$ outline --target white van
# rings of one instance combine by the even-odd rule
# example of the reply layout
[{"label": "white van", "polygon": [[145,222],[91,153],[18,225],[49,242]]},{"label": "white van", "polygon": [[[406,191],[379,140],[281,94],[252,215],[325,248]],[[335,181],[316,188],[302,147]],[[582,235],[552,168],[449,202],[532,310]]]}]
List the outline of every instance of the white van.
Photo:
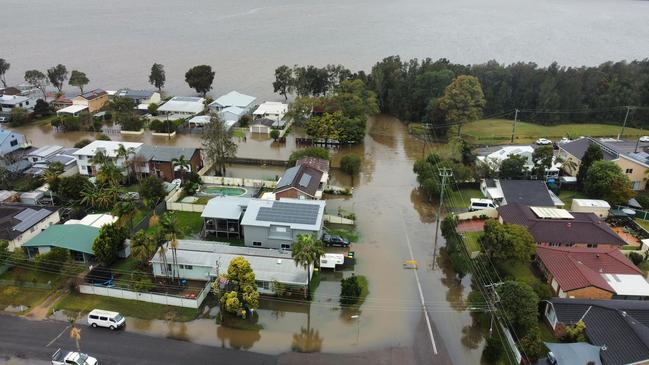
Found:
[{"label": "white van", "polygon": [[88,324],[94,328],[99,327],[104,327],[109,329],[114,330],[121,327],[125,325],[125,319],[120,313],[96,309],[93,309],[88,315]]},{"label": "white van", "polygon": [[496,208],[495,204],[494,203],[491,199],[485,199],[471,198],[470,201],[469,211],[476,211],[491,208]]}]

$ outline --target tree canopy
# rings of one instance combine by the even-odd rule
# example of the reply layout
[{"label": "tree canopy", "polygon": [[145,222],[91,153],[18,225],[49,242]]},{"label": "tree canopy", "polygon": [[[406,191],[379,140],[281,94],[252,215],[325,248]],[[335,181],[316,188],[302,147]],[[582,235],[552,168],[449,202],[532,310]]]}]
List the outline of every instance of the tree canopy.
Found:
[{"label": "tree canopy", "polygon": [[600,147],[595,143],[591,143],[585,152],[582,158],[577,175],[577,184],[583,188],[586,180],[587,173],[593,162],[598,161],[603,159],[603,153]]},{"label": "tree canopy", "polygon": [[498,286],[496,290],[500,299],[500,306],[502,309],[502,313],[512,324],[517,333],[525,333],[529,330],[537,327],[538,319],[538,308],[539,298],[532,288],[526,283],[515,281],[507,281]]},{"label": "tree canopy", "polygon": [[151,68],[149,79],[149,83],[157,88],[159,92],[161,91],[164,86],[166,80],[166,76],[163,64],[154,63]]},{"label": "tree canopy", "polygon": [[486,103],[479,79],[473,76],[461,75],[456,78],[445,90],[443,95],[439,100],[439,109],[445,113],[445,120],[449,123],[459,123],[458,128],[464,123],[476,120],[482,117],[483,109]]},{"label": "tree canopy", "polygon": [[162,180],[154,175],[150,175],[141,181],[139,185],[138,190],[141,198],[147,202],[148,202],[149,206],[153,206],[157,204],[163,199],[166,194]]},{"label": "tree canopy", "polygon": [[63,84],[68,76],[68,72],[65,66],[61,64],[57,65],[47,70],[47,75],[50,83],[55,87],[56,87],[59,92],[62,92]]},{"label": "tree canopy", "polygon": [[507,158],[502,161],[499,168],[499,175],[501,179],[505,179],[518,180],[526,178],[527,169],[524,165],[527,163],[527,159],[519,155],[513,154]]},{"label": "tree canopy", "polygon": [[7,87],[6,78],[6,73],[10,68],[10,63],[5,60],[6,59],[0,58],[0,80],[5,88]]},{"label": "tree canopy", "polygon": [[294,89],[293,71],[289,66],[283,65],[278,67],[275,71],[275,80],[273,83],[274,92],[284,96],[286,101],[288,99],[288,95],[292,93]]},{"label": "tree canopy", "polygon": [[47,97],[46,92],[46,88],[49,82],[47,76],[38,70],[27,70],[24,75],[24,80],[29,84],[42,92],[44,100]]},{"label": "tree canopy", "polygon": [[227,130],[221,119],[217,116],[213,115],[204,130],[202,137],[202,143],[207,159],[213,163],[216,172],[222,176],[225,176],[226,164],[227,160],[236,156],[238,146],[233,140],[231,132]]},{"label": "tree canopy", "polygon": [[191,68],[186,72],[185,76],[185,80],[190,87],[196,90],[196,92],[201,93],[204,97],[207,92],[211,90],[215,74],[212,70],[211,66],[207,65],[199,65]]},{"label": "tree canopy", "polygon": [[554,151],[552,146],[542,146],[535,149],[532,155],[532,158],[534,165],[532,173],[537,177],[537,179],[545,180],[546,174],[547,172],[552,166]]},{"label": "tree canopy", "polygon": [[90,82],[88,78],[85,73],[77,70],[73,70],[68,81],[69,85],[79,87],[81,93],[83,94],[83,90],[86,85]]},{"label": "tree canopy", "polygon": [[118,258],[119,251],[123,249],[124,242],[128,235],[127,229],[115,223],[103,226],[100,230],[99,236],[95,240],[92,248],[96,259],[104,265],[109,266],[113,264]]},{"label": "tree canopy", "polygon": [[524,262],[528,262],[534,254],[536,246],[534,239],[526,228],[523,226],[512,224],[501,224],[498,220],[490,219],[485,222],[483,235],[479,239],[483,253],[487,255],[490,259],[513,260]]},{"label": "tree canopy", "polygon": [[589,197],[603,199],[613,205],[626,204],[628,200],[636,194],[631,189],[631,183],[628,178],[623,172],[620,167],[613,162],[601,160],[593,162],[588,170],[584,184],[584,191]]},{"label": "tree canopy", "polygon": [[259,294],[257,290],[257,286],[255,280],[255,275],[248,261],[244,257],[240,256],[231,260],[225,277],[227,280],[227,288],[224,294],[220,297],[221,306],[225,311],[245,318],[247,311],[258,309],[259,303]]}]

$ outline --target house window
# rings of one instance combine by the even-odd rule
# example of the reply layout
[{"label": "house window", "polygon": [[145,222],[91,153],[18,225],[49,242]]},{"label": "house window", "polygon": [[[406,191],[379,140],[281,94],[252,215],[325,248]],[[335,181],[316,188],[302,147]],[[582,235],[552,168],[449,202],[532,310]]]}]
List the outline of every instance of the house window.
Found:
[{"label": "house window", "polygon": [[633,169],[631,168],[627,168],[625,171],[626,174],[630,174],[633,173]]},{"label": "house window", "polygon": [[270,287],[269,282],[265,281],[256,281],[256,284],[258,288],[269,289]]},{"label": "house window", "polygon": [[12,146],[12,147],[17,145],[18,143],[18,141],[17,140],[13,140],[10,142],[10,146]]},{"label": "house window", "polygon": [[180,269],[191,270],[193,269],[193,266],[191,265],[179,265]]},{"label": "house window", "polygon": [[289,250],[291,249],[291,245],[289,244],[281,244],[281,249],[284,250]]},{"label": "house window", "polygon": [[171,264],[167,264],[167,271],[170,272],[172,271],[172,266]]},{"label": "house window", "polygon": [[588,244],[587,247],[590,248],[597,248],[598,244]]},{"label": "house window", "polygon": [[253,241],[253,246],[262,246],[262,242],[257,241]]},{"label": "house window", "polygon": [[286,231],[286,227],[276,227],[276,231],[279,232],[285,233]]}]

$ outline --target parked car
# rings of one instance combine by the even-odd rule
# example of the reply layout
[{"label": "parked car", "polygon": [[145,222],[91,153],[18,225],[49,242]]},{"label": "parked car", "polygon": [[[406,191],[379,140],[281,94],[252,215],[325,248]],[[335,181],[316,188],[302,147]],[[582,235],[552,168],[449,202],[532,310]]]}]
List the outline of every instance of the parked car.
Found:
[{"label": "parked car", "polygon": [[496,206],[492,199],[485,199],[471,198],[470,201],[469,211],[476,211],[491,208],[496,208]]},{"label": "parked car", "polygon": [[551,140],[544,138],[540,138],[536,140],[536,144],[539,145],[551,145],[553,142]]},{"label": "parked car", "polygon": [[120,313],[116,312],[107,311],[98,309],[94,309],[89,313],[87,318],[88,324],[94,328],[99,327],[109,328],[110,330],[114,330],[119,328],[125,326],[126,322],[124,317]]},{"label": "parked car", "polygon": [[325,246],[329,247],[333,246],[340,247],[349,247],[350,243],[349,240],[347,240],[339,236],[324,234],[322,240],[325,245]]},{"label": "parked car", "polygon": [[639,138],[639,141],[642,142],[649,142],[649,136],[643,136]]},{"label": "parked car", "polygon": [[562,139],[558,141],[558,144],[563,144],[571,142],[572,141],[568,138],[566,137],[562,137],[564,138],[560,138]]},{"label": "parked car", "polygon": [[52,365],[97,365],[98,363],[97,359],[88,355],[84,353],[76,352],[68,351],[70,352],[64,352],[59,348],[52,356]]},{"label": "parked car", "polygon": [[552,352],[548,352],[547,356],[547,360],[548,364],[553,365],[557,365],[558,363],[556,358]]}]

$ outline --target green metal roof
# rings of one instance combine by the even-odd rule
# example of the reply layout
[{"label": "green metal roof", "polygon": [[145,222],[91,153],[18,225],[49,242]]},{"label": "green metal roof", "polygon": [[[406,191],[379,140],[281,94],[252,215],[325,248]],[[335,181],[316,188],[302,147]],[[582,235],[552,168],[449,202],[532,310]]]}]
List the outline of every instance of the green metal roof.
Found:
[{"label": "green metal roof", "polygon": [[42,247],[46,246],[53,247],[58,247],[94,255],[92,248],[95,239],[99,234],[99,229],[94,227],[78,224],[68,224],[66,225],[52,225],[21,246],[26,247]]}]

